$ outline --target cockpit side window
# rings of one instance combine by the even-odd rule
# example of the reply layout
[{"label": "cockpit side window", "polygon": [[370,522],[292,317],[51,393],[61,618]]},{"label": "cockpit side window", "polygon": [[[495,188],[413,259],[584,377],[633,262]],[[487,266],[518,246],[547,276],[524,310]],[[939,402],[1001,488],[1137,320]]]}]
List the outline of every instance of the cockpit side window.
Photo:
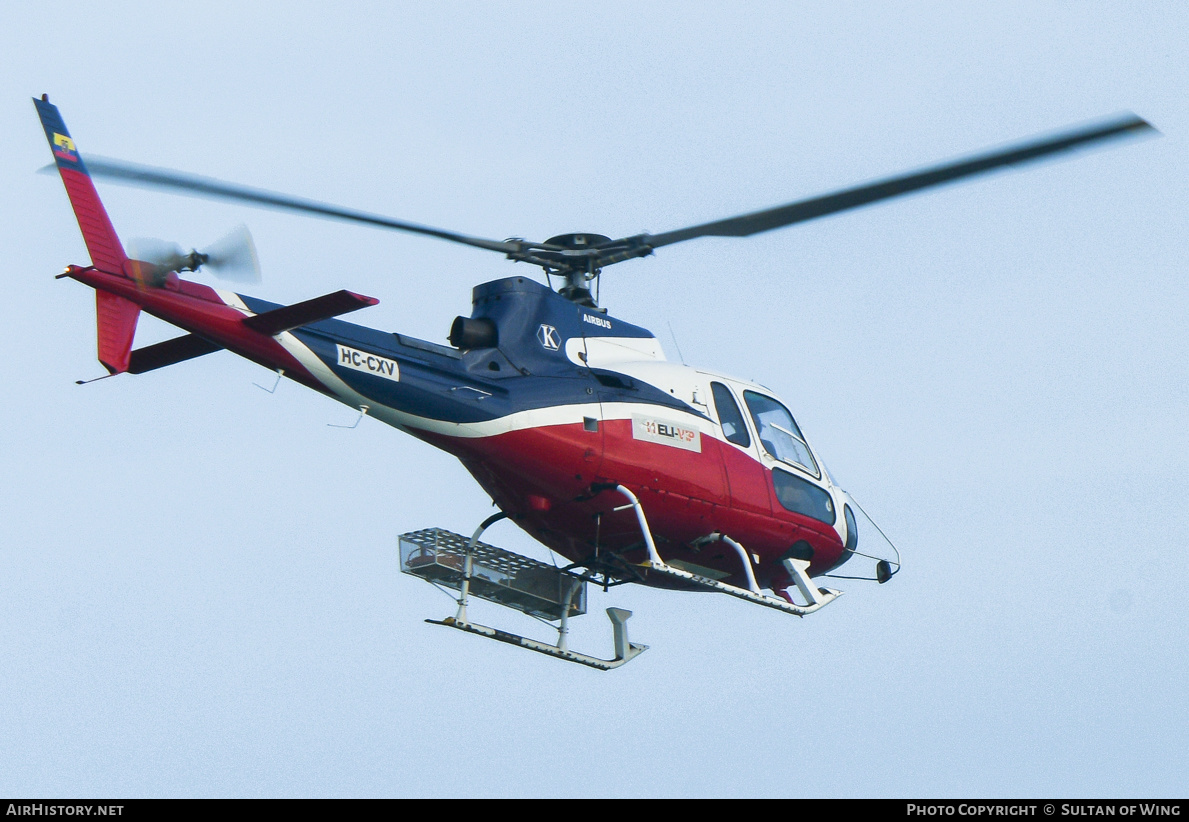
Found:
[{"label": "cockpit side window", "polygon": [[716,408],[725,438],[730,442],[743,447],[748,447],[750,443],[750,437],[742,414],[729,389],[723,384],[716,382],[712,382],[711,387]]},{"label": "cockpit side window", "polygon": [[762,446],[774,458],[803,468],[814,476],[820,476],[820,472],[800,430],[789,411],[775,399],[752,391],[744,391],[744,399],[751,413]]}]

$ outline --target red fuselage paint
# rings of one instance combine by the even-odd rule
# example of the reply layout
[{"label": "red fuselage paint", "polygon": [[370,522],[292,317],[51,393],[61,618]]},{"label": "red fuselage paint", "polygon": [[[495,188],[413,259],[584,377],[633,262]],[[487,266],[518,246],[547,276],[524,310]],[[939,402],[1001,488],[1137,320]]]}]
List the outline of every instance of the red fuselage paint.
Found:
[{"label": "red fuselage paint", "polygon": [[[759,558],[754,571],[761,586],[788,584],[779,560],[797,540],[805,540],[815,550],[810,574],[822,573],[837,565],[843,556],[843,543],[833,527],[787,510],[777,502],[770,470],[729,444],[705,436],[701,453],[676,450],[633,439],[630,421],[612,420],[601,425],[599,434],[588,433],[581,424],[546,426],[470,440],[418,433],[421,438],[459,457],[494,502],[532,536],[574,562],[591,558],[595,547],[622,554],[631,562],[646,558],[640,526],[632,509],[613,511],[627,500],[611,489],[591,497],[590,486],[609,483],[624,485],[639,497],[662,556],[710,568],[728,575],[723,581],[746,586],[746,576],[736,553],[719,541],[697,551],[687,545],[712,531],[728,534]],[[547,511],[531,505],[530,499],[543,496],[553,503]],[[656,583],[670,588],[668,580]]]}]

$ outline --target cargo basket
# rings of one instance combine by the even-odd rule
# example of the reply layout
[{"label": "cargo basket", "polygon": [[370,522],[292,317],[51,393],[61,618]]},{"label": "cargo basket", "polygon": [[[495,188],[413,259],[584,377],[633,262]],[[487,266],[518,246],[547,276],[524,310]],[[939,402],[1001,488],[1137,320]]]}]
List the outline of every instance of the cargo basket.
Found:
[{"label": "cargo basket", "polygon": [[[571,586],[577,586],[570,598],[569,616],[586,614],[586,585],[583,580],[554,566],[478,541],[472,552],[472,570],[469,594],[548,620],[560,620]],[[432,528],[403,534],[400,538],[401,571],[456,590],[461,589],[470,538],[439,528]]]}]

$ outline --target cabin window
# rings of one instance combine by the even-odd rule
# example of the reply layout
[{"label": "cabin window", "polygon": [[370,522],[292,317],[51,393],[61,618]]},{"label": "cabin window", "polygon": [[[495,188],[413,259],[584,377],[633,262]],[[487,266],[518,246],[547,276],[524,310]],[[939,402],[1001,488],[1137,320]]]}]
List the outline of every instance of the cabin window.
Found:
[{"label": "cabin window", "polygon": [[793,512],[807,516],[832,526],[837,518],[832,499],[828,492],[810,482],[778,468],[773,470],[774,485],[778,499],[782,506]]},{"label": "cabin window", "polygon": [[725,438],[730,442],[743,447],[748,447],[750,443],[750,437],[742,414],[729,389],[720,383],[714,381],[711,385],[715,406]]},{"label": "cabin window", "polygon": [[750,391],[744,391],[744,398],[754,420],[760,441],[766,451],[776,459],[801,467],[815,476],[820,476],[820,472],[800,430],[789,411],[775,399]]}]

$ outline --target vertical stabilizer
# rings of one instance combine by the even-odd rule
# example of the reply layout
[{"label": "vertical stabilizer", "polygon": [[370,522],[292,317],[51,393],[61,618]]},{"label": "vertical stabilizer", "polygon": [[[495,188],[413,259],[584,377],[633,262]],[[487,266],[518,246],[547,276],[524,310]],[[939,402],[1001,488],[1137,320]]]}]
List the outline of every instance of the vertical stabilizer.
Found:
[{"label": "vertical stabilizer", "polygon": [[93,183],[56,107],[44,99],[34,99],[49,144],[79,224],[94,267],[111,274],[124,275],[126,254],[102,204]]},{"label": "vertical stabilizer", "polygon": [[[34,100],[41,122],[91,257],[93,268],[111,274],[126,277],[127,257],[75,145],[66,128],[57,108],[44,97]],[[136,303],[111,293],[96,290],[98,359],[112,374],[128,370],[130,352],[140,309]]]},{"label": "vertical stabilizer", "polygon": [[111,374],[122,373],[128,370],[135,331],[140,309],[137,304],[117,295],[101,290],[96,290],[96,306],[98,349],[98,358]]}]

